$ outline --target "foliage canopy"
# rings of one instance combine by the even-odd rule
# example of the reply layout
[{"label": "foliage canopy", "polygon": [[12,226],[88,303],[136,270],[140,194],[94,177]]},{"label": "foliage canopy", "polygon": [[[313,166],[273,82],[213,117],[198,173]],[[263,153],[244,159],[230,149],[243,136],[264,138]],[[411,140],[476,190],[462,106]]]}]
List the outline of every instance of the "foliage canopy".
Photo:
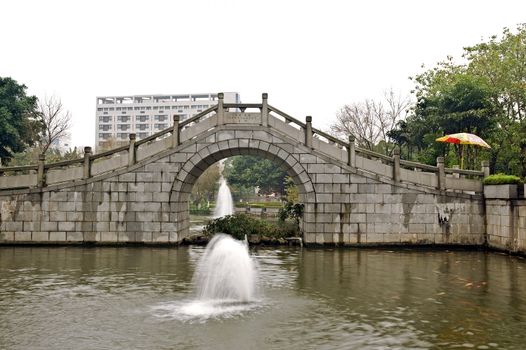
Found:
[{"label": "foliage canopy", "polygon": [[489,150],[482,150],[476,147],[464,147],[467,164],[472,168],[480,168],[480,160],[489,160],[492,172],[504,172],[522,176],[526,174],[526,24],[520,24],[515,31],[505,28],[501,36],[493,36],[487,41],[464,49],[464,63],[456,64],[451,56],[444,61],[414,77],[416,102],[407,119],[398,122],[396,128],[389,133],[389,137],[401,148],[403,158],[433,164],[437,156],[445,156],[447,165],[458,164],[463,151],[462,146],[436,143],[435,139],[446,134],[462,132],[474,133],[486,140],[493,147]]},{"label": "foliage canopy", "polygon": [[227,160],[225,166],[224,174],[230,186],[234,187],[234,190],[251,189],[257,186],[262,194],[280,193],[284,193],[284,187],[285,177],[287,176],[286,172],[270,160],[255,156],[235,156]]},{"label": "foliage canopy", "polygon": [[0,156],[2,163],[6,163],[16,152],[20,152],[32,145],[38,140],[38,136],[43,127],[40,121],[36,118],[37,100],[36,96],[26,96],[26,86],[18,83],[14,80],[8,77],[4,78],[0,77]]}]

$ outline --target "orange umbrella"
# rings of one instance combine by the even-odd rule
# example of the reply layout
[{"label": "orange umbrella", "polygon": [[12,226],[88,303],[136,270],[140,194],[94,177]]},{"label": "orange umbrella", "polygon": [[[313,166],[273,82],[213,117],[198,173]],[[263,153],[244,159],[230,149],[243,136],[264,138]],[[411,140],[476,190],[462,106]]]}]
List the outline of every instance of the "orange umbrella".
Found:
[{"label": "orange umbrella", "polygon": [[[476,135],[469,133],[456,133],[454,134],[446,135],[435,140],[439,142],[444,142],[465,145],[475,145],[487,148],[491,148],[483,139]],[[464,151],[462,145],[461,154],[461,169],[463,169],[463,155]]]},{"label": "orange umbrella", "polygon": [[491,148],[483,139],[476,135],[468,133],[454,133],[456,134],[446,135],[435,140],[441,142],[445,142],[449,143],[460,144],[477,145],[482,147]]}]

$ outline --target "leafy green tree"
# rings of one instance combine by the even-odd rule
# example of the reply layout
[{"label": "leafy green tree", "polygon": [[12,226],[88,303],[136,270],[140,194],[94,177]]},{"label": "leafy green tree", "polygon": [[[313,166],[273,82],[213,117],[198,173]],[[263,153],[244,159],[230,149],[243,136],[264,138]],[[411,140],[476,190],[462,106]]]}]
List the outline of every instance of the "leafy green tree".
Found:
[{"label": "leafy green tree", "polygon": [[36,118],[37,98],[34,96],[26,96],[26,86],[19,84],[14,80],[8,77],[4,78],[0,77],[0,157],[2,164],[6,164],[15,152],[20,152],[32,145],[38,140],[38,136],[43,127],[40,121]]},{"label": "leafy green tree", "polygon": [[435,138],[449,133],[464,132],[474,133],[485,139],[493,147],[488,151],[473,147],[466,147],[468,161],[471,167],[480,167],[479,160],[489,159],[492,172],[503,172],[526,176],[526,85],[526,24],[518,25],[516,32],[505,28],[501,36],[492,36],[489,40],[465,49],[463,64],[456,64],[451,57],[418,75],[414,79],[416,86],[414,92],[417,102],[407,120],[398,122],[397,127],[389,133],[390,138],[401,146],[405,158],[434,163],[437,155],[445,155],[450,166],[454,160],[458,165],[461,148],[457,146],[436,143]]},{"label": "leafy green tree", "polygon": [[473,74],[480,76],[486,77],[492,89],[492,98],[495,105],[499,106],[505,117],[510,120],[522,122],[526,120],[526,23],[517,26],[515,33],[508,28],[504,28],[503,32],[501,37],[495,35],[490,38],[488,42],[483,42],[473,46],[465,48],[465,52],[464,57],[469,61],[468,70]]},{"label": "leafy green tree", "polygon": [[288,202],[294,203],[299,203],[299,190],[297,186],[295,184],[293,180],[289,175],[285,179],[285,184],[284,182],[285,188],[285,194],[286,192],[285,200]]},{"label": "leafy green tree", "polygon": [[495,172],[501,171],[526,177],[526,62],[526,24],[519,24],[514,32],[505,27],[501,36],[492,36],[488,41],[466,48],[464,56],[469,62],[467,69],[472,74],[487,78],[490,89],[491,100],[497,112],[495,116],[498,120],[499,127],[492,140],[494,145],[491,154],[490,165]]},{"label": "leafy green tree", "polygon": [[[408,143],[416,147],[418,151],[417,160],[433,164],[437,156],[446,156],[450,153],[449,161],[458,164],[464,151],[468,162],[472,168],[479,153],[479,148],[461,146],[434,142],[436,138],[448,134],[463,132],[473,133],[485,138],[490,137],[494,129],[496,121],[493,117],[489,91],[485,80],[454,68],[455,69],[427,72],[416,78],[417,82],[423,84],[418,92],[418,98],[412,114],[402,123],[398,124],[399,128],[392,135],[397,142]],[[407,149],[408,156],[411,150]]]},{"label": "leafy green tree", "polygon": [[207,169],[205,171],[197,180],[193,187],[191,195],[191,201],[194,206],[200,208],[207,207],[207,205],[213,198],[218,189],[219,185],[218,183],[220,179],[220,168],[218,163],[215,163]]},{"label": "leafy green tree", "polygon": [[282,208],[280,208],[278,215],[279,220],[282,222],[286,221],[288,219],[293,219],[295,225],[299,233],[300,229],[299,224],[300,220],[303,216],[304,210],[304,204],[299,202],[299,190],[293,181],[292,178],[287,176],[285,179],[285,193],[286,191],[285,201]]},{"label": "leafy green tree", "polygon": [[255,156],[235,156],[227,160],[225,166],[224,175],[228,182],[231,186],[245,189],[250,188],[259,187],[261,193],[267,194],[274,193],[278,193],[282,194],[284,191],[284,183],[287,173],[270,160]]}]

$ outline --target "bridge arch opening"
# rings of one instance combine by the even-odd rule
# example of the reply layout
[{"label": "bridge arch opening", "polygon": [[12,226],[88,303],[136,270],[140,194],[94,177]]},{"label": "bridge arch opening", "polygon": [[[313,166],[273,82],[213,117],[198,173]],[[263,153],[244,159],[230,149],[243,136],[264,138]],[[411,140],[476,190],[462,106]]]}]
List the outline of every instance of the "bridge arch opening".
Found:
[{"label": "bridge arch opening", "polygon": [[[272,161],[275,165],[284,170],[287,175],[291,177],[299,192],[299,201],[306,205],[315,201],[315,196],[313,183],[305,168],[301,165],[297,156],[281,147],[262,141],[255,142],[240,139],[234,142],[230,142],[228,147],[223,147],[219,148],[217,144],[212,144],[202,149],[187,160],[183,165],[173,183],[170,198],[172,205],[172,212],[176,217],[177,230],[180,237],[188,237],[190,225],[189,206],[190,196],[193,188],[198,179],[208,168],[221,160],[235,156],[255,156]],[[310,220],[307,216],[311,214],[306,212],[303,221]],[[239,146],[245,144],[250,146]],[[303,232],[303,227],[299,227]]]}]

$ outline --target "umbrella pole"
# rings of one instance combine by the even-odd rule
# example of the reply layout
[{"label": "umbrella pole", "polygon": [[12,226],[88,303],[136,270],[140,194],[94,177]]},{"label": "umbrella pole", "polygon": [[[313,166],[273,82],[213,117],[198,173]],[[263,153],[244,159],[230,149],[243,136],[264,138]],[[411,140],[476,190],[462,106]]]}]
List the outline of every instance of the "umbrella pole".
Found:
[{"label": "umbrella pole", "polygon": [[464,160],[464,146],[465,145],[461,144],[461,160],[460,169],[463,170],[464,168],[464,164],[463,166]]}]

